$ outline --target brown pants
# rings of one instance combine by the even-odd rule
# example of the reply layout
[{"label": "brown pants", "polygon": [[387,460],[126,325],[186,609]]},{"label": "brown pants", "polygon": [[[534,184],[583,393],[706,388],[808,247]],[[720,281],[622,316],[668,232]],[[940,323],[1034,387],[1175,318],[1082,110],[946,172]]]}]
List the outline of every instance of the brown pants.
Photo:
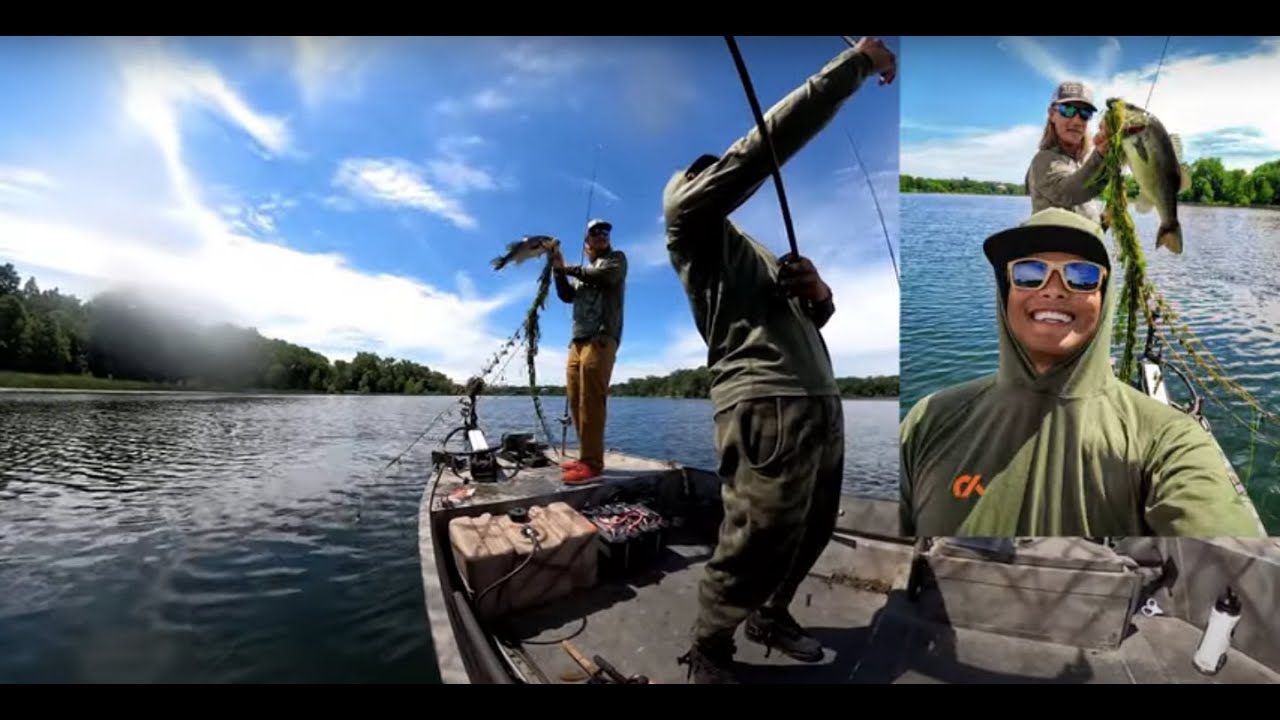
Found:
[{"label": "brown pants", "polygon": [[612,371],[616,360],[617,342],[607,335],[598,335],[593,338],[572,341],[569,348],[566,377],[566,388],[568,401],[580,447],[579,460],[597,471],[603,470],[604,443],[607,400]]}]

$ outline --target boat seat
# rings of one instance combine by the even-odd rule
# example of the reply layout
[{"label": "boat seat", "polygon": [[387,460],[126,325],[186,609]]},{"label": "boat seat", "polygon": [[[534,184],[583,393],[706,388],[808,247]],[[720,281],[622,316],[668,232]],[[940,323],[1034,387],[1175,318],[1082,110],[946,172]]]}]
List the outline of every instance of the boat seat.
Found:
[{"label": "boat seat", "polygon": [[1132,558],[1118,553],[1104,545],[1075,537],[1049,537],[1045,538],[950,538],[937,540],[929,553],[933,555],[1048,568],[1105,572],[1126,572],[1138,568],[1140,564]]},{"label": "boat seat", "polygon": [[950,538],[937,541],[924,555],[918,608],[926,618],[955,627],[1092,649],[1115,649],[1124,639],[1146,575],[1137,562],[1101,544],[1080,538]]}]

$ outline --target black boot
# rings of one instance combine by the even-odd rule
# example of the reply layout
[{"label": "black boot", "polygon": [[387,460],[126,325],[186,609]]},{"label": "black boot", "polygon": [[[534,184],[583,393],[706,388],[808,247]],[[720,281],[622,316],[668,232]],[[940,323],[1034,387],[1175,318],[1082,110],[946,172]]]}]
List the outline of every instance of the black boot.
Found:
[{"label": "black boot", "polygon": [[739,682],[733,671],[733,657],[736,647],[731,643],[720,643],[713,645],[695,642],[691,649],[676,661],[680,664],[687,664],[689,668],[687,678],[693,684],[738,684]]},{"label": "black boot", "polygon": [[818,662],[824,658],[823,647],[817,639],[803,629],[799,625],[786,609],[777,610],[768,608],[761,608],[750,616],[745,625],[745,634],[748,639],[764,645],[769,649],[775,648],[795,659],[805,662]]}]

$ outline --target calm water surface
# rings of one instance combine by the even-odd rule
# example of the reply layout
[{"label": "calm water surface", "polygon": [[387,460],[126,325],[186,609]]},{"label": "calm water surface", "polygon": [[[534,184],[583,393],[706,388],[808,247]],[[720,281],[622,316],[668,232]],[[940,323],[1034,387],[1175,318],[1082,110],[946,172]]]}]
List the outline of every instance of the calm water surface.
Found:
[{"label": "calm water surface", "polygon": [[[902,414],[929,392],[997,370],[998,357],[994,278],[980,246],[992,232],[1021,223],[1031,211],[1026,197],[903,194],[902,202]],[[1154,248],[1156,214],[1133,214],[1152,280],[1233,379],[1249,390],[1267,410],[1280,416],[1280,212],[1246,209],[1179,207],[1185,247],[1180,257]],[[1206,401],[1206,412],[1218,439],[1247,486],[1271,534],[1280,535],[1280,425],[1262,426],[1260,443],[1251,445],[1248,426],[1253,411],[1237,404],[1227,409]],[[1179,401],[1186,398],[1180,380],[1169,386]]]},{"label": "calm water surface", "polygon": [[[438,677],[427,628],[417,553],[416,515],[430,447],[448,429],[440,426],[381,478],[378,470],[410,444],[450,398],[303,396],[195,396],[188,394],[0,394],[0,682],[434,682]],[[627,452],[715,468],[710,405],[705,401],[616,398],[611,402],[607,444]],[[896,484],[897,403],[889,401],[847,401],[846,491],[892,498]],[[484,398],[480,417],[488,435],[531,430],[532,405],[528,398]],[[547,414],[558,417],[564,400],[547,398]]]}]

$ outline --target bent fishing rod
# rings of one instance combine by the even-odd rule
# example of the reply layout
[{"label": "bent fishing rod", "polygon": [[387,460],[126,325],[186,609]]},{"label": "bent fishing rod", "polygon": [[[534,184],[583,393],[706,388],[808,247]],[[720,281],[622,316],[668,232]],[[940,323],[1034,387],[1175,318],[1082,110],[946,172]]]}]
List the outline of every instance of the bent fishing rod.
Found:
[{"label": "bent fishing rod", "polygon": [[[798,245],[782,179],[780,164],[748,71],[734,36],[723,36],[733,57],[741,81],[763,143],[767,149],[772,166],[772,174],[783,218],[792,257],[799,257]],[[846,136],[868,183],[882,227],[897,281],[900,287],[900,276],[881,208],[871,182],[869,174],[858,153],[851,136],[846,132]],[[851,36],[839,36],[850,47],[856,47],[856,40]]]}]

